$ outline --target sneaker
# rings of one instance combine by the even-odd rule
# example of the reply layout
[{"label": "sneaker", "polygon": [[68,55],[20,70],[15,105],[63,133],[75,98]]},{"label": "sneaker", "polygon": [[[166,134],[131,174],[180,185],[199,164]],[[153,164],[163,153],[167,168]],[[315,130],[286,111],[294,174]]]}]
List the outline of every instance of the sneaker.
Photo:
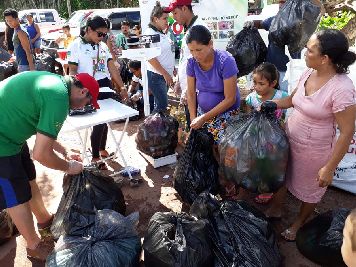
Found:
[{"label": "sneaker", "polygon": [[27,252],[27,257],[35,259],[42,261],[46,261],[47,258],[49,254],[53,251],[54,247],[54,243],[53,239],[52,241],[41,240],[40,242],[35,249],[26,248]]},{"label": "sneaker", "polygon": [[53,239],[53,235],[50,228],[51,228],[52,223],[54,219],[54,215],[52,213],[52,216],[50,220],[45,223],[39,224],[37,224],[38,232],[40,233],[41,239],[47,240],[49,239]]}]

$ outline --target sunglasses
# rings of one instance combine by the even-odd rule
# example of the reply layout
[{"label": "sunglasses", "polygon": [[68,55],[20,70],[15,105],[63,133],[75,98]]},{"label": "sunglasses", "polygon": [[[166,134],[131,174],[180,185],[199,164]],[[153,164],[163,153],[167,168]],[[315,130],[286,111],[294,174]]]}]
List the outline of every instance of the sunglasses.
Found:
[{"label": "sunglasses", "polygon": [[107,33],[101,32],[100,31],[96,31],[98,37],[103,37],[104,39],[107,35]]}]

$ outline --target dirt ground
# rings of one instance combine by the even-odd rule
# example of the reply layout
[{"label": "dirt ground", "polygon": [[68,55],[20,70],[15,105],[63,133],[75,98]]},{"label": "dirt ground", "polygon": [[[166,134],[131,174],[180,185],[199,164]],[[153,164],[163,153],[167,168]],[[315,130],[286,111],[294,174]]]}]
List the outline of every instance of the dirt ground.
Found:
[{"label": "dirt ground", "polygon": [[[154,213],[158,211],[172,211],[177,212],[184,211],[188,211],[188,207],[182,204],[178,195],[172,186],[172,176],[175,166],[175,164],[154,169],[136,150],[135,140],[136,130],[139,122],[130,122],[127,133],[123,138],[122,147],[123,154],[125,155],[128,165],[140,168],[143,182],[139,187],[134,188],[130,187],[126,179],[122,183],[122,189],[125,196],[127,207],[127,215],[138,210],[140,218],[138,228],[140,236],[143,237],[149,220]],[[62,183],[63,173],[46,168],[36,162],[37,174],[37,181],[42,192],[45,203],[50,212],[55,213],[59,203],[62,193]],[[4,267],[17,266],[15,267],[40,266],[44,266],[44,263],[28,260],[26,256],[25,243],[21,236],[17,236],[5,244],[0,247],[0,266]],[[318,211],[323,212],[327,210],[339,207],[354,208],[356,201],[356,196],[343,191],[330,188],[326,194],[323,200],[318,206]],[[284,266],[291,267],[311,267],[318,266],[305,258],[298,252],[295,243],[286,242],[279,238],[279,247],[284,259]],[[298,212],[299,204],[293,197],[289,195],[286,202],[285,209],[285,215],[282,221],[274,224],[277,235],[289,225]],[[65,136],[61,135],[58,140],[68,147],[74,149],[80,149],[80,144],[77,135],[73,133]],[[123,123],[113,123],[114,135],[118,136],[122,133]],[[109,165],[111,170],[117,170],[121,169],[122,163],[118,158],[115,163],[113,160]],[[108,140],[108,151],[113,151],[113,142],[109,135]],[[251,201],[248,201],[262,210],[266,209],[266,206],[255,204]],[[30,148],[33,143],[33,137],[29,142]],[[164,179],[164,175],[169,175],[169,179]],[[178,153],[183,149],[178,148]]]}]

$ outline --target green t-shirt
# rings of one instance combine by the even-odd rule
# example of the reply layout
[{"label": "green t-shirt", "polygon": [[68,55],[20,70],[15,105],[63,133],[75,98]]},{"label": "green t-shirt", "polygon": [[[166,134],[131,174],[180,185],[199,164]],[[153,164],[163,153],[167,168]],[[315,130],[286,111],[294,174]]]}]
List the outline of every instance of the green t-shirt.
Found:
[{"label": "green t-shirt", "polygon": [[36,71],[22,73],[15,75],[10,78],[0,82],[0,156],[11,156],[19,153],[26,140],[38,132],[50,137],[56,139],[59,132],[68,114],[69,106],[69,100],[70,84],[64,77],[47,72]]},{"label": "green t-shirt", "polygon": [[119,33],[118,35],[117,33],[116,39],[116,43],[117,47],[127,50],[125,49],[128,49],[127,42],[125,35],[121,33]]}]

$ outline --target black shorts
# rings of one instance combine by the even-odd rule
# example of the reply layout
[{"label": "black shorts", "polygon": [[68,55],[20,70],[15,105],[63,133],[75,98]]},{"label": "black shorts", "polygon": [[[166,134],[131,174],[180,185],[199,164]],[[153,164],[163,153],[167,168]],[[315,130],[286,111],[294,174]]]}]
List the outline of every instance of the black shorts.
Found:
[{"label": "black shorts", "polygon": [[20,153],[12,156],[0,157],[0,210],[13,207],[27,202],[32,198],[31,189],[29,181],[36,179],[36,172],[34,164],[30,156],[29,149],[27,143],[25,143]]}]

